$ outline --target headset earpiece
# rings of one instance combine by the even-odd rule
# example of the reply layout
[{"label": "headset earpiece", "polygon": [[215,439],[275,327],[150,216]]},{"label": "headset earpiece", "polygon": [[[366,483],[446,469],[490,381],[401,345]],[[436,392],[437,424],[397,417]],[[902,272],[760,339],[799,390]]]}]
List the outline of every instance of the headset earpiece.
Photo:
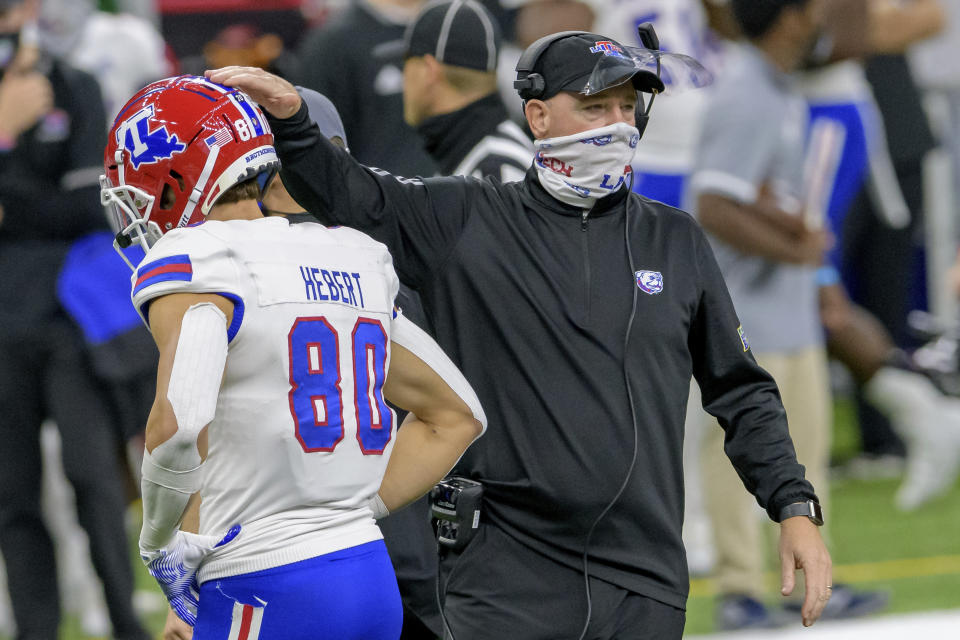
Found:
[{"label": "headset earpiece", "polygon": [[542,75],[534,72],[537,63],[542,55],[554,42],[567,37],[589,33],[584,31],[565,31],[545,36],[535,41],[525,50],[517,64],[515,70],[518,76],[513,85],[523,100],[536,99],[543,95],[546,88],[544,79]]},{"label": "headset earpiece", "polygon": [[538,73],[531,73],[525,77],[514,81],[514,88],[519,92],[520,96],[524,101],[542,96],[545,89],[545,83],[542,75]]}]

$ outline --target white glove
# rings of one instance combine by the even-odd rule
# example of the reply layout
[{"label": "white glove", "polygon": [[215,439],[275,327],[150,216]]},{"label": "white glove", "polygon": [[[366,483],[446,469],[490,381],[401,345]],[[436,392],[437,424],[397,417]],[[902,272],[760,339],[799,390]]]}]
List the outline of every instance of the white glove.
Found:
[{"label": "white glove", "polygon": [[197,581],[197,572],[202,562],[213,549],[227,544],[237,536],[241,529],[241,525],[234,525],[223,538],[177,531],[173,539],[164,547],[156,550],[148,551],[141,549],[141,557],[151,575],[157,582],[178,617],[191,626],[196,624],[199,593],[199,585]]}]

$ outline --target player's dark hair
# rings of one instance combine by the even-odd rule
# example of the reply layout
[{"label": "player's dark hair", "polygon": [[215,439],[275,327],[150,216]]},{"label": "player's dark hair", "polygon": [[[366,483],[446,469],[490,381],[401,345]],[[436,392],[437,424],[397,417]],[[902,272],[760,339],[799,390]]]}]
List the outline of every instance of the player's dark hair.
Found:
[{"label": "player's dark hair", "polygon": [[744,35],[750,39],[756,39],[764,36],[773,26],[785,8],[796,5],[805,5],[809,0],[732,0],[731,4],[734,15]]},{"label": "player's dark hair", "polygon": [[236,203],[247,200],[251,200],[258,201],[261,196],[260,187],[256,179],[246,180],[233,186],[223,193],[216,201],[216,205]]}]

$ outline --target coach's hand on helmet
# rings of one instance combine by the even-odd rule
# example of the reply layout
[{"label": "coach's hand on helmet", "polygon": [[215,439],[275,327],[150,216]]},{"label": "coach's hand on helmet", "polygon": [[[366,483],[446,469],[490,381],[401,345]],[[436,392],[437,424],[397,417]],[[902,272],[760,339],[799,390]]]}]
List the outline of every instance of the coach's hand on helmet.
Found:
[{"label": "coach's hand on helmet", "polygon": [[300,110],[301,99],[293,84],[260,68],[230,66],[214,70],[206,70],[205,77],[210,81],[242,90],[273,116],[280,119],[292,117]]},{"label": "coach's hand on helmet", "polygon": [[20,134],[29,129],[53,108],[54,100],[52,85],[44,75],[36,72],[21,73],[12,72],[5,74],[0,84],[0,137],[14,142]]}]

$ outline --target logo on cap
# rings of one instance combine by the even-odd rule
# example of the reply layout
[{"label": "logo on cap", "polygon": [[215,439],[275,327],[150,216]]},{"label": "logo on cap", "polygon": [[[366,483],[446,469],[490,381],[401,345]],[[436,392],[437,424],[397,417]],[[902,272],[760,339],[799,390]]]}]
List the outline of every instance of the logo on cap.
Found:
[{"label": "logo on cap", "polygon": [[594,46],[589,49],[591,53],[602,53],[607,56],[623,57],[623,49],[615,43],[611,41],[597,41]]}]

